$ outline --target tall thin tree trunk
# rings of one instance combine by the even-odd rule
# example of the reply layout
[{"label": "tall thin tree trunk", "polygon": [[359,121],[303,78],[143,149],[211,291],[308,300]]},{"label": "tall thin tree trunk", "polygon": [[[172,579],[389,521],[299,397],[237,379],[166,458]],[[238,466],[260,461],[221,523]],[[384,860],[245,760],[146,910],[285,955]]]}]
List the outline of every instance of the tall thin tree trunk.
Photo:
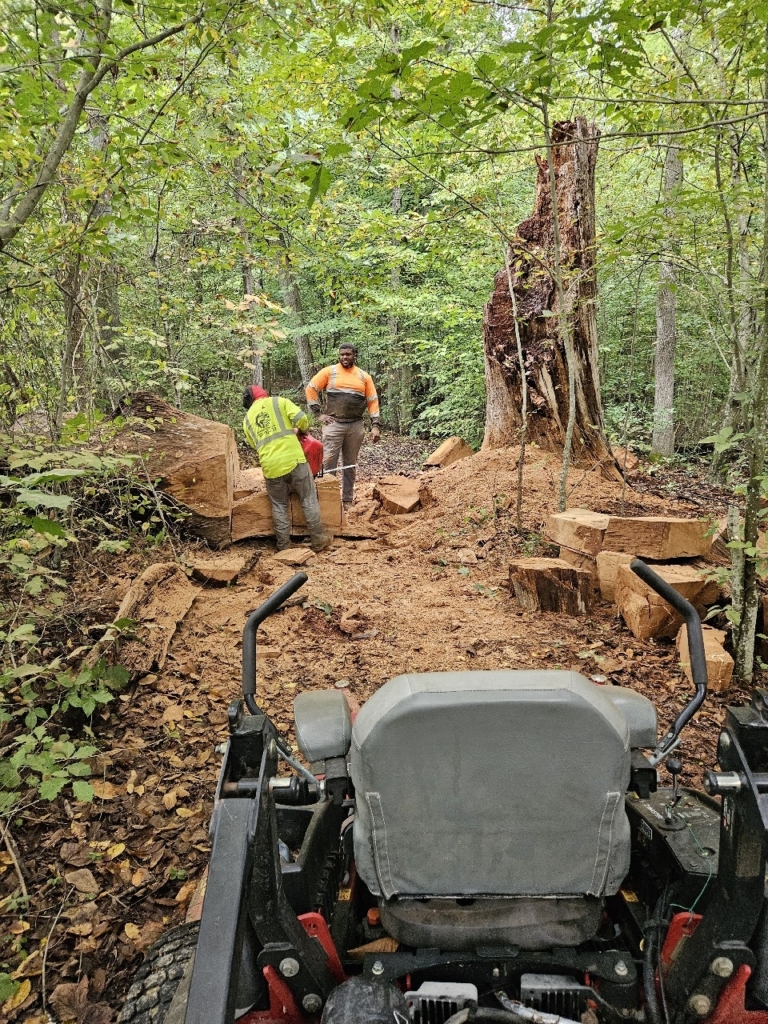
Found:
[{"label": "tall thin tree trunk", "polygon": [[656,307],[656,334],[654,420],[652,444],[653,452],[666,457],[672,456],[674,449],[674,407],[676,331],[676,267],[674,257],[676,245],[676,233],[671,224],[675,213],[673,204],[682,179],[683,169],[678,146],[669,144],[666,151],[663,173],[663,189],[667,205],[664,214],[667,224],[665,251],[660,260],[659,279]]},{"label": "tall thin tree trunk", "polygon": [[[303,310],[299,286],[292,267],[286,239],[283,237],[284,254],[280,264],[278,275],[284,304],[293,316],[296,328],[301,325],[302,314]],[[302,331],[298,331],[293,336],[294,345],[301,377],[302,385],[306,385],[312,377],[313,359],[309,338]]]}]

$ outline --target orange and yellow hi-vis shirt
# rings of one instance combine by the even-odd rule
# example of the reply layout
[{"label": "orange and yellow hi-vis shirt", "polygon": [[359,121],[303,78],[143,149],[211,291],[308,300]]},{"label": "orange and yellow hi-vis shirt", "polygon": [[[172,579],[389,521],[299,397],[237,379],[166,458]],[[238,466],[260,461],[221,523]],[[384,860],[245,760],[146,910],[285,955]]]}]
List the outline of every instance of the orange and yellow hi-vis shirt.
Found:
[{"label": "orange and yellow hi-vis shirt", "polygon": [[326,413],[336,419],[342,421],[361,420],[366,409],[370,415],[372,424],[377,424],[379,420],[379,402],[372,376],[355,365],[346,370],[340,363],[322,369],[312,379],[305,390],[308,405],[313,412],[320,412],[320,393],[326,391]]}]

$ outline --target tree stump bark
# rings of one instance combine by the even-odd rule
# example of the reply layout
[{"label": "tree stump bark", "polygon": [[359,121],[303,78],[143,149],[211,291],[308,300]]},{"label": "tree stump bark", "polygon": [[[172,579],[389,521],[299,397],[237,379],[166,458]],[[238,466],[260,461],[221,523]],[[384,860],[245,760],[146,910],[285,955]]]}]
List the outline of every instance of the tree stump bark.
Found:
[{"label": "tree stump bark", "polygon": [[585,614],[590,610],[592,593],[592,574],[578,569],[559,559],[534,557],[516,560],[510,563],[510,587],[521,607],[529,611],[550,611],[576,616]]},{"label": "tree stump bark", "polygon": [[[596,317],[595,230],[595,167],[600,132],[582,116],[552,126],[553,156],[561,242],[561,256],[568,317],[576,355],[576,415],[573,449],[574,463],[600,463],[609,477],[621,478],[604,433],[600,390]],[[548,451],[560,452],[563,448],[568,417],[568,376],[565,351],[558,331],[558,307],[554,275],[554,234],[547,161],[537,156],[538,171],[533,215],[518,226],[517,241],[510,244],[509,257],[529,393],[527,439]],[[506,268],[496,274],[493,294],[484,311],[485,382],[487,392],[484,449],[519,443],[522,420],[522,386]]]}]

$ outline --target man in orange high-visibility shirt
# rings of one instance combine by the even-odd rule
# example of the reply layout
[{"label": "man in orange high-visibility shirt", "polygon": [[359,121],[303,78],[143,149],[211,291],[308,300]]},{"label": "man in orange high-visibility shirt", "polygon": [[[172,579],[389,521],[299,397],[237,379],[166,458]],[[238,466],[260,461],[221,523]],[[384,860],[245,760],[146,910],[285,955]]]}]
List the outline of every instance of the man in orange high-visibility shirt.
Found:
[{"label": "man in orange high-visibility shirt", "polygon": [[[371,421],[371,439],[375,444],[380,440],[379,403],[372,377],[356,365],[357,349],[353,344],[342,344],[339,349],[339,363],[322,369],[312,379],[306,388],[307,403],[311,411],[320,418],[323,425],[324,469],[331,470],[337,466],[341,456],[341,465],[351,467],[342,471],[342,501],[346,510],[352,505],[358,455],[364,438],[364,413],[368,411]],[[326,392],[326,412],[321,416],[320,392]]]}]

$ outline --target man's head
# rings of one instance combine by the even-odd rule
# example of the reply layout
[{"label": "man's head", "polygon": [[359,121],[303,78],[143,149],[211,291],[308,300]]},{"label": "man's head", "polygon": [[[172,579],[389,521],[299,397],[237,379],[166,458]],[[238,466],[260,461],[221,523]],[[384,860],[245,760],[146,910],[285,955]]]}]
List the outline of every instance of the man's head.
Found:
[{"label": "man's head", "polygon": [[352,344],[342,344],[339,349],[339,361],[344,368],[351,368],[355,363],[357,355],[357,348]]},{"label": "man's head", "polygon": [[268,397],[268,391],[257,385],[250,385],[243,391],[243,407],[246,411],[250,408],[254,401]]}]

